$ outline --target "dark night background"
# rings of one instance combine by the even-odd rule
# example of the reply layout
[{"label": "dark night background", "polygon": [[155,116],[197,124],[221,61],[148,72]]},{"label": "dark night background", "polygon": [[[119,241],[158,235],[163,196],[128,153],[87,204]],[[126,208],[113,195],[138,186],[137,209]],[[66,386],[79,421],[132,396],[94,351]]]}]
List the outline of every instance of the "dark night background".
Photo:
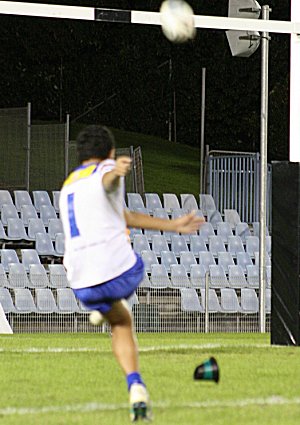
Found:
[{"label": "dark night background", "polygon": [[[61,112],[70,112],[71,120],[116,93],[112,100],[107,100],[96,112],[85,116],[85,122],[97,121],[113,127],[169,138],[167,122],[171,101],[172,86],[176,92],[177,122],[177,142],[193,145],[199,145],[199,136],[201,80],[201,67],[207,68],[206,141],[212,149],[222,149],[244,151],[259,151],[260,125],[260,48],[251,58],[232,58],[224,31],[198,30],[196,40],[184,45],[172,45],[162,34],[160,27],[20,17],[1,15],[0,20],[0,51],[1,71],[0,88],[1,98],[0,107],[17,107],[32,102],[34,119],[59,120]],[[269,100],[269,159],[288,159],[289,67],[289,36],[272,34],[270,49]],[[63,0],[50,3],[158,11],[161,0],[117,1],[69,1]],[[228,0],[189,0],[196,14],[227,16]],[[266,3],[272,7],[271,19],[290,20],[290,0],[271,0]],[[159,66],[170,59],[173,65],[173,77],[170,82],[168,65]]]}]

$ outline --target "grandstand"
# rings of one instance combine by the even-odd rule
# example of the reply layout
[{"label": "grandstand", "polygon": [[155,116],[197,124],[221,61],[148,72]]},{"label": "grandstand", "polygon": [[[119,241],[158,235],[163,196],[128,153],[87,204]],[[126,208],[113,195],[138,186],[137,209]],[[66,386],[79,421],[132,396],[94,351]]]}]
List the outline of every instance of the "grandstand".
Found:
[{"label": "grandstand", "polygon": [[[145,264],[145,275],[141,285],[130,301],[130,305],[134,312],[136,331],[167,332],[179,331],[188,332],[214,331],[231,332],[259,332],[259,267],[258,263],[259,239],[259,222],[247,223],[241,221],[236,210],[217,211],[213,196],[200,194],[198,199],[192,194],[182,194],[166,193],[161,197],[156,193],[146,193],[144,197],[137,193],[127,193],[126,202],[129,209],[164,218],[176,218],[194,209],[198,215],[206,218],[206,223],[194,235],[182,235],[164,232],[135,229],[130,229],[130,241],[135,251],[141,255]],[[64,240],[58,206],[59,192],[15,190],[12,195],[8,190],[0,190],[0,205],[1,215],[0,230],[1,252],[0,275],[0,301],[14,332],[75,332],[106,331],[108,327],[94,328],[89,324],[86,310],[75,298],[68,284],[63,264]],[[267,235],[267,274],[266,303],[267,325],[269,330],[271,276],[271,235]]]}]

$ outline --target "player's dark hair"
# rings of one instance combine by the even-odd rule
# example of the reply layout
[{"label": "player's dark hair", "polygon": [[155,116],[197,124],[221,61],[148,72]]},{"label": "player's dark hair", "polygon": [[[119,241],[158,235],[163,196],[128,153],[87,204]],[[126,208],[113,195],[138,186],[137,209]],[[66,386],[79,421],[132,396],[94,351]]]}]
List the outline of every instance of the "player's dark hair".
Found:
[{"label": "player's dark hair", "polygon": [[110,152],[115,146],[115,140],[113,135],[107,127],[103,126],[96,125],[92,125],[87,127],[78,134],[77,141],[77,153],[79,161],[82,162],[91,158],[95,158],[104,159],[108,158]]}]

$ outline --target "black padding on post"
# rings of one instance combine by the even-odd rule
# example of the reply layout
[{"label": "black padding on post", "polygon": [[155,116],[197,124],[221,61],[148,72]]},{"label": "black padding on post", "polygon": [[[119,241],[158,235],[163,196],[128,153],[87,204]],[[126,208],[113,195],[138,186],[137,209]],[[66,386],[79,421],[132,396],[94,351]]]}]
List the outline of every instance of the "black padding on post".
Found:
[{"label": "black padding on post", "polygon": [[271,320],[271,343],[279,345],[300,345],[300,228],[300,164],[287,162],[272,162],[272,280],[272,290],[271,303],[272,307]]}]

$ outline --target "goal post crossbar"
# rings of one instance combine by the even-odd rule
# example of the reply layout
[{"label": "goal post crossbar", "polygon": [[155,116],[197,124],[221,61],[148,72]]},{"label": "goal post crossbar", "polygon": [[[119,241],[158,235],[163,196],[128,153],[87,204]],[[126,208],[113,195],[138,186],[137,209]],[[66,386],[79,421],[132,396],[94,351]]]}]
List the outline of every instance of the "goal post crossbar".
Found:
[{"label": "goal post crossbar", "polygon": [[[107,9],[88,7],[46,4],[38,3],[15,2],[7,1],[0,1],[0,14],[50,18],[82,20],[139,24],[148,25],[161,25],[160,16],[160,12],[150,12],[129,10]],[[300,22],[272,20],[266,21],[258,19],[230,18],[228,17],[194,15],[195,28],[226,30],[237,30],[293,34],[300,34]]]}]

